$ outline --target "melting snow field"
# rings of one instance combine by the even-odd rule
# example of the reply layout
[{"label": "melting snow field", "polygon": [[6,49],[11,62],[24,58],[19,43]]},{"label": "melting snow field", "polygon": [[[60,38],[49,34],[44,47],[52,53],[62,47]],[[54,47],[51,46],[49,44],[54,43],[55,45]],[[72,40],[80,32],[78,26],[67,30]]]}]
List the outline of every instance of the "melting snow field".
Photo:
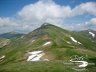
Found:
[{"label": "melting snow field", "polygon": [[95,34],[91,32],[89,32],[90,36],[91,34],[94,39],[95,35]]},{"label": "melting snow field", "polygon": [[83,63],[78,66],[79,67],[85,67],[89,64],[88,63],[87,61],[75,61],[69,60],[72,62],[79,63]]},{"label": "melting snow field", "polygon": [[42,52],[44,51],[35,51],[31,52],[28,52],[29,56],[27,60],[28,61],[40,61],[40,59],[45,53]]},{"label": "melting snow field", "polygon": [[0,57],[0,59],[6,58],[5,57],[5,55],[4,55]]},{"label": "melting snow field", "polygon": [[46,43],[42,45],[45,46],[51,44],[51,42],[46,42]]},{"label": "melting snow field", "polygon": [[83,44],[77,41],[77,40],[72,37],[70,37],[71,40],[76,43],[81,44]]},{"label": "melting snow field", "polygon": [[70,37],[72,41],[74,41],[75,43],[79,42],[76,40],[72,37]]}]

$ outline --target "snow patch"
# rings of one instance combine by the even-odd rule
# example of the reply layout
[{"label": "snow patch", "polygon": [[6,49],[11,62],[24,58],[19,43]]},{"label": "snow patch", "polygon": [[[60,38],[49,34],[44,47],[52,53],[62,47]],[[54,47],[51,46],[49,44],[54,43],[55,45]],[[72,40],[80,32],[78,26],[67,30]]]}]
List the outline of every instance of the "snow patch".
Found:
[{"label": "snow patch", "polygon": [[34,51],[32,52],[28,52],[28,54],[38,54],[44,51]]},{"label": "snow patch", "polygon": [[95,35],[93,32],[89,32],[90,36],[91,34],[94,39]]},{"label": "snow patch", "polygon": [[71,44],[69,41],[66,43]]},{"label": "snow patch", "polygon": [[83,44],[80,42],[78,42],[78,44]]},{"label": "snow patch", "polygon": [[[34,51],[32,52],[28,52],[29,56],[27,60],[28,61],[41,61],[41,59],[40,58],[46,54],[42,52],[44,51]],[[48,59],[44,59],[43,61],[50,61]]]},{"label": "snow patch", "polygon": [[0,60],[5,58],[5,55],[4,55],[0,57]]},{"label": "snow patch", "polygon": [[46,43],[42,45],[45,46],[51,44],[51,42],[46,42]]},{"label": "snow patch", "polygon": [[87,61],[73,61],[72,59],[69,61],[77,63],[83,63],[78,66],[79,67],[85,67],[89,64],[88,63]]},{"label": "snow patch", "polygon": [[78,42],[75,38],[71,37],[70,38],[71,40],[76,43],[81,44],[83,43]]},{"label": "snow patch", "polygon": [[45,25],[45,26],[49,24],[47,23],[42,24]]},{"label": "snow patch", "polygon": [[73,42],[77,43],[79,41],[76,40],[72,37],[70,37]]}]

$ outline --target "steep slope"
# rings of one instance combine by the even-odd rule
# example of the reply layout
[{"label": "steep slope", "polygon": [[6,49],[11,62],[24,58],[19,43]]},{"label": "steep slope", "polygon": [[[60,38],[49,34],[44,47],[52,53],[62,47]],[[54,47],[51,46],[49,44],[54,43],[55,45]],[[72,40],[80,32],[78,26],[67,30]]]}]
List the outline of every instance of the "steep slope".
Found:
[{"label": "steep slope", "polygon": [[[31,65],[33,69],[37,71],[33,71],[34,72],[41,70],[40,68],[42,68],[44,65],[45,69],[46,70],[40,71],[43,72],[49,70],[49,71],[47,72],[52,72],[56,70],[58,72],[64,72],[65,69],[67,71],[65,72],[70,72],[70,71],[74,72],[71,68],[66,66],[67,67],[62,68],[62,61],[64,61],[65,62],[70,60],[70,56],[71,57],[75,55],[82,56],[86,57],[85,60],[92,58],[95,58],[96,53],[95,50],[96,52],[95,46],[96,48],[96,43],[94,42],[93,44],[92,39],[90,41],[89,37],[86,37],[82,34],[78,32],[74,32],[68,31],[56,26],[49,24],[44,23],[41,27],[40,27],[26,35],[22,37],[10,40],[12,41],[11,44],[8,45],[1,48],[0,53],[1,57],[4,56],[6,57],[0,62],[1,70],[1,71],[5,70],[6,72],[8,67],[9,71],[14,72],[17,70],[19,71],[16,72],[21,72],[22,69],[26,68],[31,68]],[[34,60],[38,61],[42,61],[36,63],[33,62],[30,64],[29,65],[27,61],[36,61]],[[48,68],[48,66],[50,67],[53,67],[54,70],[53,71]],[[39,69],[36,70],[35,68],[36,67],[40,67]],[[22,67],[23,63],[24,65],[25,67],[23,68]],[[25,72],[27,71],[31,71],[32,70],[25,70]],[[43,61],[50,61],[48,62],[41,62]],[[32,66],[31,64],[35,63],[34,64],[34,66]],[[25,66],[26,65],[28,65],[28,67]],[[20,67],[19,70],[17,68]],[[54,67],[52,66],[57,65]],[[13,69],[13,70],[10,69],[14,68]],[[46,65],[48,65],[47,67]],[[51,63],[53,64],[50,64]],[[21,66],[18,66],[19,65]],[[7,68],[4,68],[5,67]],[[66,69],[67,68],[69,69]]]}]

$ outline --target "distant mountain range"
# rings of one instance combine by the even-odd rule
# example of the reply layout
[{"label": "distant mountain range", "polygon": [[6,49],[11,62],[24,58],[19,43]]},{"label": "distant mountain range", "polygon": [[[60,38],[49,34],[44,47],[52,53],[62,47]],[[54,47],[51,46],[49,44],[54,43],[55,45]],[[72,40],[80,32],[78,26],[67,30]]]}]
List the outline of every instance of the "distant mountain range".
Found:
[{"label": "distant mountain range", "polygon": [[[25,35],[24,34],[12,33],[7,33],[0,35],[0,37],[4,38],[8,38],[10,41],[5,45],[2,45],[4,42],[0,44],[1,45],[0,52],[0,72],[73,72],[75,71],[71,68],[75,67],[75,65],[65,66],[64,66],[63,62],[69,62],[70,64],[70,59],[71,57],[76,55],[77,56],[84,57],[80,59],[90,62],[95,62],[96,58],[96,31],[90,30],[76,32],[74,31],[69,31],[56,26],[51,24],[45,23],[40,27],[29,33]],[[96,67],[91,68],[87,67],[85,72],[94,72],[96,71]],[[13,39],[9,39],[11,38],[13,38]],[[17,38],[14,38],[15,37]]]},{"label": "distant mountain range", "polygon": [[23,35],[25,35],[20,33],[14,32],[9,32],[7,33],[0,34],[0,38],[8,38],[8,39],[12,38],[21,37]]}]

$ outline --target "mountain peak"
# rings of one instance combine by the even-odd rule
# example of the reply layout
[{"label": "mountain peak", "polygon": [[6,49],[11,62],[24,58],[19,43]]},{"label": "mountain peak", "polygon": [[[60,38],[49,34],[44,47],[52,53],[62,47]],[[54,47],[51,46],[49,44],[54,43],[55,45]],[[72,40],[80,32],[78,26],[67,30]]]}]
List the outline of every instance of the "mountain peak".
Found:
[{"label": "mountain peak", "polygon": [[43,27],[51,25],[52,27],[52,24],[48,23],[44,23],[40,26]]},{"label": "mountain peak", "polygon": [[49,23],[44,23],[41,25],[49,25]]}]

